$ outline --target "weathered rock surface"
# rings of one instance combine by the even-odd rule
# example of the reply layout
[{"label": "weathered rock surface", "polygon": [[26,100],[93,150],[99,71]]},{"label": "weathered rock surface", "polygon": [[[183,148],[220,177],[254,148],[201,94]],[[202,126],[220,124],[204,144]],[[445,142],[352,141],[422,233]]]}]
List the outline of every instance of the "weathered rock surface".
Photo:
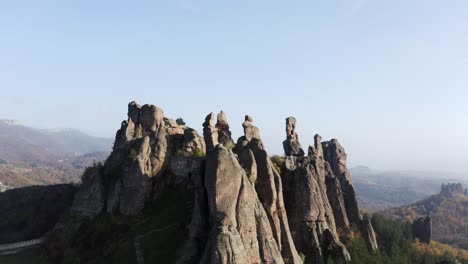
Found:
[{"label": "weathered rock surface", "polygon": [[288,260],[292,263],[298,263],[300,260],[291,235],[287,215],[285,209],[283,194],[283,189],[280,175],[273,165],[265,149],[261,140],[259,129],[253,125],[253,118],[247,115],[243,124],[245,136],[239,138],[238,143],[234,150],[240,160],[240,164],[248,173],[250,181],[253,183],[259,199],[268,216],[272,228],[273,234],[277,242],[283,258]]},{"label": "weathered rock surface", "polygon": [[139,213],[143,208],[146,199],[154,198],[163,190],[166,185],[190,182],[191,175],[198,174],[202,167],[203,160],[199,158],[206,153],[204,141],[195,130],[184,126],[179,126],[174,120],[164,117],[164,113],[159,107],[152,105],[145,105],[141,106],[134,101],[128,104],[128,119],[122,122],[121,128],[117,133],[112,153],[101,169],[96,169],[87,177],[83,178],[83,184],[73,204],[73,211],[82,214],[92,216],[104,211],[121,213],[125,215],[133,215]]},{"label": "weathered rock surface", "polygon": [[72,212],[86,216],[93,216],[98,214],[103,211],[105,205],[104,188],[103,178],[100,172],[103,168],[100,166],[95,166],[87,169],[84,173],[82,180],[82,185],[76,193],[71,209]]},{"label": "weathered rock surface", "polygon": [[299,142],[299,137],[296,131],[295,132],[296,124],[296,119],[293,117],[288,117],[286,120],[286,133],[287,137],[283,144],[284,149],[286,156],[294,156],[303,157],[305,154]]},{"label": "weathered rock surface", "polygon": [[373,228],[371,222],[363,218],[360,212],[356,192],[352,183],[352,178],[346,164],[347,156],[345,150],[336,139],[332,139],[331,141],[322,143],[322,147],[324,152],[324,158],[330,165],[332,171],[336,176],[340,183],[347,214],[350,223],[354,223],[359,228],[367,242],[371,250],[376,251],[378,246]]},{"label": "weathered rock surface", "polygon": [[370,221],[361,216],[350,174],[346,166],[346,154],[337,140],[322,142],[320,136],[316,135],[314,145],[309,147],[307,156],[300,144],[294,116],[286,119],[286,139],[283,143],[286,158],[283,168],[275,167],[264,147],[259,130],[253,123],[253,117],[246,115],[243,124],[244,135],[234,143],[226,114],[222,111],[218,114],[210,113],[203,124],[203,139],[194,129],[178,125],[173,119],[167,118],[159,107],[152,105],[140,105],[132,101],[128,106],[128,119],[122,122],[120,129],[117,133],[113,152],[104,164],[88,169],[72,206],[72,212],[81,216],[92,217],[104,212],[134,215],[142,211],[147,200],[156,197],[169,186],[183,186],[184,191],[194,191],[192,219],[187,228],[186,241],[177,264],[198,263],[243,264],[266,263],[302,263],[299,253],[305,255],[305,263],[324,263],[329,254],[339,255],[346,261],[350,261],[350,254],[344,245],[354,233],[360,232],[373,250],[377,249],[376,237]]},{"label": "weathered rock surface", "polygon": [[253,131],[257,131],[250,141],[246,139],[247,134],[239,140],[240,144],[236,146],[235,150],[241,157],[240,161],[237,155],[217,141],[220,132],[219,125],[214,126],[214,114],[209,114],[204,124],[204,134],[207,146],[214,146],[207,153],[205,175],[204,179],[209,209],[209,237],[200,263],[286,263],[302,263],[292,241],[283,202],[279,174],[273,168],[270,161],[259,140],[258,129],[249,124],[249,128]]},{"label": "weathered rock surface", "polygon": [[[346,166],[346,153],[336,140],[328,142],[321,142],[321,137],[316,134],[314,145],[309,147],[308,155],[304,156],[297,136],[295,118],[290,117],[286,119],[286,132],[287,138],[283,144],[286,157],[282,178],[283,182],[286,208],[294,241],[298,251],[306,255],[306,263],[324,263],[328,254],[340,254],[345,261],[350,261],[350,256],[342,241],[348,241],[351,232],[362,232],[373,250],[377,249],[375,234],[370,221],[364,221],[360,213],[354,189],[351,182],[351,176]],[[350,223],[354,223],[360,230],[351,230]]]}]

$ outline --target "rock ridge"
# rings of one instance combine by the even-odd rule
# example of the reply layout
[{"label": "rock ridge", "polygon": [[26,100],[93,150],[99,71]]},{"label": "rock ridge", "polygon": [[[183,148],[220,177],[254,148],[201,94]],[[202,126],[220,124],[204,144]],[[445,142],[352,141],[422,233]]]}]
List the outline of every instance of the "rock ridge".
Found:
[{"label": "rock ridge", "polygon": [[302,257],[306,263],[324,263],[330,254],[338,255],[349,262],[350,256],[345,244],[356,233],[361,233],[372,250],[377,250],[376,237],[370,221],[361,216],[350,172],[346,164],[346,153],[336,139],[324,142],[318,134],[314,138],[314,145],[308,147],[307,155],[300,143],[296,129],[297,121],[293,116],[286,119],[286,139],[283,144],[285,154],[284,163],[278,167],[273,163],[264,147],[259,128],[255,126],[253,117],[246,115],[242,126],[244,133],[234,144],[226,112],[208,113],[203,124],[203,138],[193,129],[164,116],[164,111],[157,106],[147,104],[142,106],[133,101],[128,104],[128,114],[117,133],[112,153],[105,163],[87,169],[72,206],[72,213],[92,218],[101,213],[132,215],[142,212],[146,201],[157,197],[167,188],[176,188],[182,191],[194,191],[192,218],[188,225],[185,243],[180,252],[179,264],[192,263],[252,264],[257,263],[303,263]]}]

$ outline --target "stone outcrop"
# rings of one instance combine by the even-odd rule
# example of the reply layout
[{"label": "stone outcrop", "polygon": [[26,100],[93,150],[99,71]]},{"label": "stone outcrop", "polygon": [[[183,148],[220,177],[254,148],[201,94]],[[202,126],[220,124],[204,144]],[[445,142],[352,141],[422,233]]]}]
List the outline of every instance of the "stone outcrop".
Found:
[{"label": "stone outcrop", "polygon": [[357,199],[357,195],[352,182],[352,178],[346,164],[347,156],[345,150],[336,139],[332,139],[331,141],[322,143],[322,147],[324,152],[324,159],[330,164],[332,172],[334,173],[340,182],[341,190],[346,209],[346,213],[350,222],[355,224],[359,228],[367,242],[369,247],[372,251],[376,251],[378,247],[375,234],[371,222],[367,219],[363,219],[362,215],[361,215]]},{"label": "stone outcrop", "polygon": [[432,236],[432,220],[430,216],[426,216],[428,217],[422,217],[414,221],[412,225],[412,229],[414,238],[419,238],[420,242],[429,244],[431,242]]},{"label": "stone outcrop", "polygon": [[96,215],[100,213],[104,210],[105,205],[104,180],[101,174],[102,166],[95,166],[87,169],[84,173],[82,179],[82,185],[76,193],[72,206],[72,211],[78,214],[86,216],[92,216]]},{"label": "stone outcrop", "polygon": [[[351,176],[346,166],[346,155],[343,149],[335,139],[328,142],[321,142],[321,137],[316,134],[314,145],[309,147],[308,156],[303,156],[296,130],[296,119],[290,116],[286,121],[286,130],[287,138],[283,143],[286,159],[282,176],[286,209],[295,244],[298,250],[306,255],[306,263],[324,263],[327,254],[340,254],[345,261],[350,261],[350,255],[342,242],[347,241],[352,232],[361,232],[368,242],[371,249],[376,251],[377,247],[375,234],[370,221],[362,219],[359,209],[354,189],[351,182]],[[351,230],[351,223],[357,226],[360,230]]]},{"label": "stone outcrop", "polygon": [[299,142],[299,137],[296,131],[295,132],[296,123],[296,119],[293,117],[288,117],[286,120],[286,133],[287,137],[283,144],[284,149],[286,156],[296,156],[301,157],[305,154]]},{"label": "stone outcrop", "polygon": [[[209,211],[209,234],[200,263],[286,263],[302,263],[293,243],[284,209],[281,191],[281,182],[260,142],[258,128],[253,127],[251,117],[245,119],[250,122],[247,129],[256,133],[248,134],[240,138],[234,150],[238,155],[226,146],[233,139],[227,139],[222,143],[218,139],[227,135],[223,133],[229,128],[219,126],[219,114],[218,118],[218,124],[214,126],[214,114],[208,114],[204,124],[204,137],[208,147],[204,180]],[[199,230],[200,224],[195,224],[194,228]],[[194,218],[198,218],[198,213],[194,212]],[[223,119],[226,125],[228,120]],[[244,129],[248,126],[244,123]],[[249,135],[255,135],[248,139]],[[193,241],[187,243],[193,245]]]},{"label": "stone outcrop", "polygon": [[71,211],[81,216],[92,217],[104,212],[131,215],[140,213],[148,199],[153,199],[170,186],[194,193],[192,219],[187,228],[186,240],[177,264],[197,263],[244,264],[269,263],[302,263],[300,255],[305,256],[305,263],[324,263],[330,254],[341,256],[346,261],[350,261],[350,255],[344,244],[358,231],[367,240],[372,251],[377,249],[376,237],[370,221],[361,216],[351,176],[346,166],[346,153],[337,140],[323,142],[319,134],[314,137],[314,145],[309,147],[306,155],[300,143],[296,127],[297,120],[293,117],[286,118],[286,140],[282,143],[286,155],[284,165],[280,168],[274,166],[262,142],[259,128],[255,126],[253,118],[247,114],[242,125],[245,134],[234,143],[226,114],[222,111],[218,114],[210,113],[204,118],[202,138],[194,129],[178,124],[172,119],[165,117],[162,109],[153,105],[140,105],[132,101],[128,106],[128,116],[117,133],[112,153],[105,163],[88,169],[84,175],[82,185],[77,193]]},{"label": "stone outcrop", "polygon": [[216,129],[217,129],[219,143],[220,143],[229,148],[231,148],[234,146],[234,142],[232,139],[232,134],[228,123],[226,114],[222,111],[217,115]]},{"label": "stone outcrop", "polygon": [[[78,193],[71,211],[81,214],[92,216],[104,211],[121,213],[125,215],[133,215],[139,213],[143,208],[146,199],[157,197],[166,186],[172,184],[177,184],[190,181],[189,176],[196,174],[201,174],[201,163],[205,161],[199,158],[206,152],[204,141],[195,130],[184,126],[179,126],[174,120],[164,117],[164,111],[155,105],[145,105],[141,106],[134,101],[128,104],[128,119],[122,122],[120,129],[117,133],[112,153],[100,170],[95,169],[89,176],[83,178],[83,184]],[[168,177],[174,175],[178,177]]]},{"label": "stone outcrop", "polygon": [[449,183],[445,184],[442,184],[440,194],[446,197],[451,197],[455,194],[463,195],[467,195],[467,190],[462,187],[464,186],[460,183]]},{"label": "stone outcrop", "polygon": [[238,155],[240,163],[249,176],[249,180],[253,183],[258,196],[258,198],[266,212],[273,232],[274,237],[277,242],[283,258],[288,260],[292,263],[298,263],[299,259],[290,231],[287,215],[285,209],[283,194],[283,190],[280,173],[274,167],[263,145],[258,127],[253,125],[253,117],[246,115],[245,121],[242,125],[244,129],[244,136],[239,138],[236,146],[234,152]]}]

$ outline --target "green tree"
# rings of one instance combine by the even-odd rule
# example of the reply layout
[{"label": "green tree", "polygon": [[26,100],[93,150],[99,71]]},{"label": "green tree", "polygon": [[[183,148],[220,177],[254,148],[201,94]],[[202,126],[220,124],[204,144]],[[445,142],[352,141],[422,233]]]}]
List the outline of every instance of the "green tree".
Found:
[{"label": "green tree", "polygon": [[176,121],[177,124],[182,126],[186,125],[185,121],[181,118],[177,118]]}]

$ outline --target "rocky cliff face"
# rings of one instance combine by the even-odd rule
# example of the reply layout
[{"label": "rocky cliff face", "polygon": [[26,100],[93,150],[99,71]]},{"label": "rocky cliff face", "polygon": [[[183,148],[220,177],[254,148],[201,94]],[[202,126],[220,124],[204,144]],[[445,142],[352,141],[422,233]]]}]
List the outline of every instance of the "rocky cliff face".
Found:
[{"label": "rocky cliff face", "polygon": [[335,139],[328,142],[321,142],[321,137],[316,134],[314,145],[309,147],[307,156],[303,156],[303,152],[296,130],[296,119],[290,116],[286,121],[286,129],[287,139],[283,142],[286,158],[284,169],[283,182],[286,207],[295,243],[299,251],[306,254],[306,263],[324,263],[327,254],[340,254],[345,260],[350,261],[349,253],[342,242],[347,241],[352,233],[351,224],[357,225],[373,250],[378,249],[374,231],[369,220],[363,220],[360,213],[354,189],[351,182],[351,176],[346,166],[346,155],[343,149]]},{"label": "rocky cliff face", "polygon": [[168,185],[179,184],[190,181],[189,177],[200,173],[202,163],[205,150],[204,140],[200,137],[196,131],[185,126],[179,126],[174,120],[164,117],[164,113],[159,107],[152,105],[138,105],[135,101],[128,104],[128,119],[122,122],[120,129],[117,133],[112,153],[104,165],[92,168],[87,171],[82,179],[83,185],[77,194],[72,210],[80,214],[94,216],[104,211],[109,213],[118,212],[125,215],[133,215],[139,213],[143,208],[146,199],[157,197],[160,192]]},{"label": "rocky cliff face", "polygon": [[[195,232],[187,243],[185,252],[190,252],[189,257],[185,256],[179,263],[193,263],[195,255],[201,255],[201,263],[302,263],[294,245],[290,231],[284,206],[280,176],[274,169],[261,141],[258,128],[252,125],[253,119],[248,116],[243,124],[245,135],[239,139],[234,149],[230,149],[232,140],[225,115],[218,115],[218,119],[215,125],[215,114],[208,114],[204,124],[204,136],[207,147],[207,152],[205,172],[203,180],[205,188],[198,191],[200,196],[206,195],[207,205],[196,204],[195,208],[208,208],[208,216],[204,217],[202,210],[194,210],[191,230],[201,230],[205,229],[208,234],[206,243],[202,252],[195,253],[201,248],[194,248],[203,232]],[[205,200],[200,198],[197,202]],[[203,218],[205,222],[199,220]]]},{"label": "rocky cliff face", "polygon": [[305,257],[305,263],[324,263],[328,254],[338,254],[349,262],[350,256],[344,244],[356,233],[362,233],[373,250],[377,249],[375,234],[369,220],[363,219],[360,213],[350,174],[346,166],[346,152],[336,140],[321,143],[321,137],[316,134],[314,146],[309,147],[307,156],[302,148],[296,130],[296,119],[291,117],[286,120],[287,139],[283,143],[286,156],[281,172],[276,169],[264,147],[259,130],[254,124],[252,116],[246,116],[243,125],[244,135],[234,142],[226,114],[222,112],[217,115],[210,113],[203,124],[203,139],[194,129],[177,125],[175,121],[166,117],[159,107],[151,105],[141,106],[132,101],[128,107],[128,118],[117,133],[112,154],[104,164],[88,169],[83,177],[83,183],[76,196],[72,209],[75,214],[93,217],[102,212],[132,215],[142,212],[146,200],[156,197],[168,187],[183,186],[195,191],[192,220],[188,227],[187,238],[178,263],[302,263],[300,253]]}]

